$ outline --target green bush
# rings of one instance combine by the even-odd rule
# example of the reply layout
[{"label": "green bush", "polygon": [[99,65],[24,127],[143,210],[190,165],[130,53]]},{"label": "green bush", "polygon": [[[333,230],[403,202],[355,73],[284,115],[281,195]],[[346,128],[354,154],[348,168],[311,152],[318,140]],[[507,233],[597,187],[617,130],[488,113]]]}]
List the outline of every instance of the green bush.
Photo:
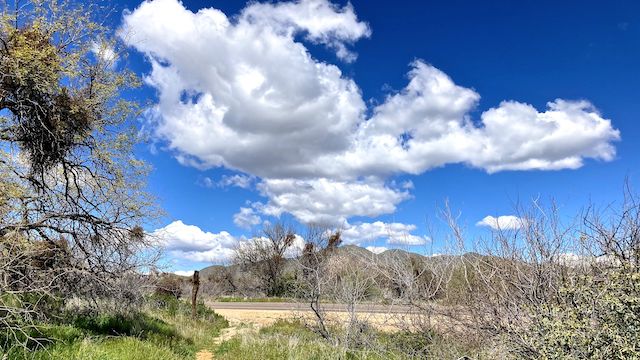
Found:
[{"label": "green bush", "polygon": [[386,347],[388,352],[404,354],[410,357],[421,358],[428,358],[430,348],[436,336],[435,332],[431,331],[423,333],[418,333],[402,331],[391,333],[380,333],[379,336],[384,347]]},{"label": "green bush", "polygon": [[163,321],[152,317],[144,313],[133,313],[128,315],[120,314],[110,315],[112,314],[85,315],[75,316],[69,323],[78,329],[82,329],[96,335],[125,336],[132,336],[142,338],[155,334],[161,335],[166,338],[173,338],[177,337],[176,331],[170,325]]},{"label": "green bush", "polygon": [[[191,316],[192,312],[192,309],[190,304],[184,301],[179,300],[170,295],[154,295],[148,298],[148,303],[155,309],[165,313],[172,317],[179,316]],[[196,306],[196,316],[197,320],[201,320],[213,323],[220,323],[221,328],[229,326],[227,320],[205,305],[203,301],[199,301]]]},{"label": "green bush", "polygon": [[560,301],[556,304],[548,306],[545,314],[539,317],[524,335],[530,344],[529,348],[522,351],[531,358],[563,359],[640,359],[640,273],[638,269],[622,268],[607,271],[601,274],[585,276],[576,283],[565,286],[560,292]]}]

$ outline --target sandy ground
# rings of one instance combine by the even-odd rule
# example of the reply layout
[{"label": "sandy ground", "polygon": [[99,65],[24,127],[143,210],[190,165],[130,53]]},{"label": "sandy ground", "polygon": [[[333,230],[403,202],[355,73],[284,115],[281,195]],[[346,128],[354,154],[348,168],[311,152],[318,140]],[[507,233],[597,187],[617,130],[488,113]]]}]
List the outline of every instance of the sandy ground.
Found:
[{"label": "sandy ground", "polygon": [[196,355],[196,360],[212,360],[213,358],[213,354],[208,351],[204,350],[199,352]]},{"label": "sandy ground", "polygon": [[[291,310],[278,310],[279,307],[286,306],[281,304],[280,306],[267,306],[260,309],[247,309],[242,307],[251,307],[238,305],[236,306],[220,305],[226,307],[233,307],[231,308],[220,308],[212,307],[217,313],[223,316],[229,321],[230,325],[227,329],[223,329],[221,333],[215,340],[218,344],[237,336],[257,331],[261,328],[272,324],[279,320],[299,320],[305,322],[312,322],[315,320],[313,312],[300,307],[297,307]],[[400,329],[399,323],[406,323],[406,316],[412,316],[398,311],[394,313],[383,313],[377,309],[371,309],[373,312],[358,311],[357,315],[358,319],[367,322],[382,331],[395,331]],[[349,313],[342,311],[327,312],[327,319],[329,323],[343,323],[349,318]],[[196,356],[196,360],[213,360],[213,355],[207,351],[201,351]]]},{"label": "sandy ground", "polygon": [[[273,324],[278,320],[288,320],[314,321],[314,315],[311,311],[289,310],[258,310],[236,309],[214,309],[215,311],[226,318],[233,324],[245,324],[257,329]],[[397,330],[398,315],[391,315],[376,313],[358,313],[358,319],[365,320],[374,326],[382,330]],[[344,312],[328,312],[328,321],[343,322],[348,318],[349,314]]]},{"label": "sandy ground", "polygon": [[230,323],[247,324],[251,324],[258,328],[270,325],[280,319],[286,319],[292,317],[293,312],[289,311],[275,310],[255,310],[233,309],[214,309],[216,312],[226,318]]}]

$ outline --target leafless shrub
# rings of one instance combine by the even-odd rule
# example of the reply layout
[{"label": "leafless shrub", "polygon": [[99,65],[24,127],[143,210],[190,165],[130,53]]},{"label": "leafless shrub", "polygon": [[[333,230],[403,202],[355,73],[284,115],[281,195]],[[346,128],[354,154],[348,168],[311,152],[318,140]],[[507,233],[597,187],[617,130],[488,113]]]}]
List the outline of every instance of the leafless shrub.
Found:
[{"label": "leafless shrub", "polygon": [[[515,357],[536,358],[549,339],[547,334],[550,319],[555,317],[554,312],[561,307],[565,311],[577,311],[578,304],[571,305],[570,298],[576,296],[575,289],[584,289],[585,280],[595,287],[619,277],[619,269],[631,269],[632,273],[638,271],[637,261],[640,227],[640,213],[634,197],[628,191],[620,210],[610,207],[595,212],[594,207],[588,207],[581,217],[564,223],[555,204],[544,207],[536,201],[527,209],[520,208],[518,212],[521,223],[517,228],[496,229],[488,240],[474,244],[477,254],[460,257],[460,263],[447,287],[450,296],[452,284],[456,289],[453,295],[463,296],[463,301],[454,303],[466,303],[455,318],[463,323],[465,328],[489,341],[500,339],[507,347],[507,352]],[[444,215],[462,249],[469,245],[451,212],[447,211]],[[579,311],[593,315],[593,321],[601,315],[595,296],[592,309]]]},{"label": "leafless shrub", "polygon": [[262,229],[262,233],[260,237],[255,237],[249,241],[240,243],[235,250],[234,262],[249,271],[261,280],[262,289],[267,296],[279,296],[285,293],[287,289],[287,284],[284,280],[283,273],[286,263],[285,253],[290,249],[296,238],[295,232],[292,227],[281,222],[273,224],[268,224]]},{"label": "leafless shrub", "polygon": [[215,297],[229,295],[235,295],[241,293],[241,285],[234,275],[232,270],[229,265],[225,266],[216,266],[208,275],[205,282],[203,282],[203,293],[210,296]]},{"label": "leafless shrub", "polygon": [[161,274],[155,283],[154,293],[157,295],[175,297],[173,298],[180,299],[183,295],[186,281],[179,276],[172,274]]},{"label": "leafless shrub", "polygon": [[[317,332],[325,339],[335,344],[349,348],[357,348],[369,343],[372,332],[367,320],[368,314],[362,312],[361,303],[379,296],[379,287],[374,269],[373,259],[364,258],[360,255],[351,252],[350,248],[337,248],[341,243],[341,231],[323,226],[309,225],[305,237],[306,243],[301,255],[298,260],[299,273],[299,286],[296,293],[300,299],[306,302],[314,314],[313,322],[308,326]],[[338,305],[347,315],[338,319],[329,315]]]},{"label": "leafless shrub", "polygon": [[454,259],[448,256],[436,257],[425,257],[405,251],[395,250],[382,257],[378,257],[374,269],[378,274],[379,281],[382,287],[393,290],[385,299],[389,305],[389,316],[393,319],[393,323],[401,330],[408,332],[427,334],[433,331],[435,319],[443,307],[437,302],[446,296],[446,286],[450,280]]}]

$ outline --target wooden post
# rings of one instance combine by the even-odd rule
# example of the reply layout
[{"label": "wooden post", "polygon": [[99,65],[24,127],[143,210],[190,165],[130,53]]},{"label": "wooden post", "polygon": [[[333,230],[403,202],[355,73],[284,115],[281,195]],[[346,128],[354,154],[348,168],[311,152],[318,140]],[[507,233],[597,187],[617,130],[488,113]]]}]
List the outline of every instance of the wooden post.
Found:
[{"label": "wooden post", "polygon": [[192,317],[195,319],[197,315],[197,296],[199,288],[200,283],[199,276],[199,271],[194,271],[192,282],[193,287],[192,288]]}]

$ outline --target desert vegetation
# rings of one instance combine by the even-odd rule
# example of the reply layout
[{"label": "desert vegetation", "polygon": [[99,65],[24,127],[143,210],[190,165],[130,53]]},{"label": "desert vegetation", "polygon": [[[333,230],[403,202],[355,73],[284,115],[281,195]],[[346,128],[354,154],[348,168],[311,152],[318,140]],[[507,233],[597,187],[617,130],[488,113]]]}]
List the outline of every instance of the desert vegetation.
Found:
[{"label": "desert vegetation", "polygon": [[[518,225],[494,230],[488,238],[468,238],[455,212],[446,205],[439,217],[449,229],[446,235],[432,236],[447,252],[432,256],[395,249],[376,254],[356,246],[343,244],[342,228],[312,223],[302,229],[280,222],[266,223],[259,235],[238,244],[232,264],[204,268],[194,280],[157,271],[158,245],[142,228],[161,212],[144,186],[149,167],[132,154],[139,135],[133,122],[139,106],[122,95],[140,83],[133,73],[113,63],[127,61],[117,38],[95,20],[104,9],[76,2],[31,0],[4,7],[0,21],[0,331],[0,359],[191,359],[201,350],[218,359],[461,359],[640,359],[640,199],[627,184],[623,201],[601,208],[591,204],[574,217],[561,216],[555,204],[537,202],[517,208]],[[204,304],[209,300],[230,301],[294,302],[301,305],[289,318],[227,339],[218,338],[230,323]]]},{"label": "desert vegetation", "polygon": [[[358,247],[340,245],[340,230],[316,226],[307,227],[305,246],[297,256],[284,260],[280,276],[289,282],[285,301],[297,301],[305,305],[311,316],[298,316],[294,327],[307,329],[308,334],[298,339],[302,347],[311,337],[342,351],[340,357],[389,358],[453,358],[468,356],[472,358],[591,359],[638,358],[637,335],[640,294],[638,260],[640,233],[640,210],[636,195],[627,186],[622,204],[599,209],[589,205],[579,216],[569,219],[562,218],[552,201],[547,207],[538,202],[518,209],[521,225],[507,229],[496,229],[487,239],[468,239],[452,211],[446,207],[440,217],[450,229],[447,239],[449,254],[434,256],[425,256],[400,250],[390,250],[377,255]],[[264,331],[251,338],[237,339],[228,351],[239,351],[238,347],[263,347],[266,335]],[[242,278],[232,276],[234,271],[242,273],[245,262],[225,268],[226,280],[235,282],[226,295],[241,295],[231,290],[242,288]],[[405,346],[391,346],[387,338],[400,339]],[[280,331],[285,324],[275,326],[279,341],[285,341]],[[345,315],[336,318],[336,303]],[[384,315],[375,320],[372,312]],[[220,281],[215,277],[209,277],[210,282]]]}]

